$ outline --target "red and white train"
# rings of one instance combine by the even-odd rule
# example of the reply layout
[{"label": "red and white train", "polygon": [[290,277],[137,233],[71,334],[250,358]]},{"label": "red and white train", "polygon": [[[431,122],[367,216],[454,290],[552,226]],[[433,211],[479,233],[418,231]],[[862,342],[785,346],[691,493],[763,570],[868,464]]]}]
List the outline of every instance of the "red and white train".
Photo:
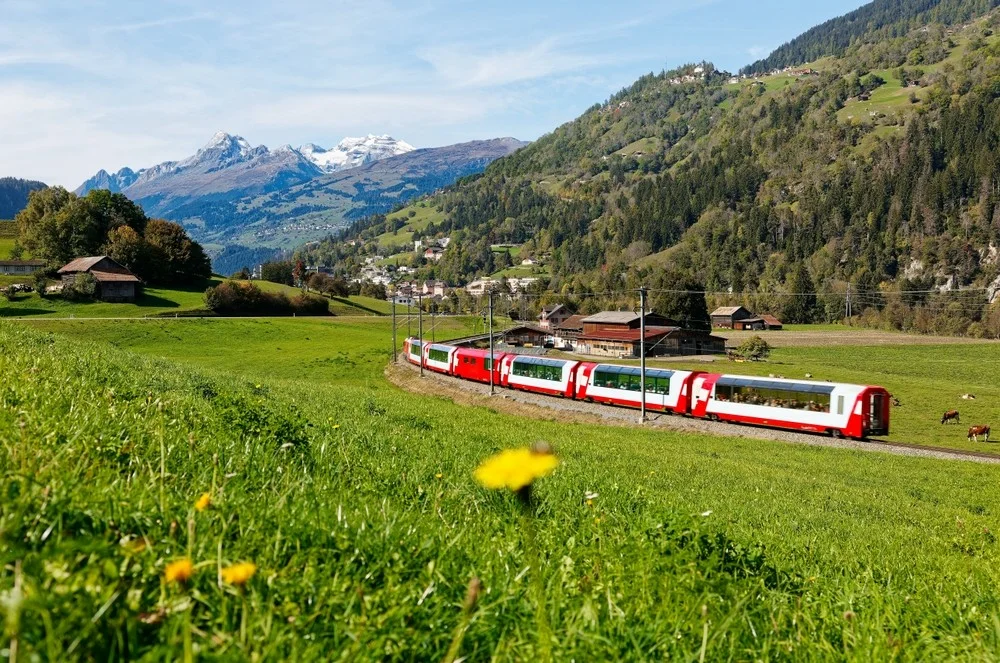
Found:
[{"label": "red and white train", "polygon": [[[646,408],[651,411],[743,424],[795,430],[856,439],[889,435],[890,395],[883,387],[837,383],[742,376],[691,371],[646,368]],[[500,387],[611,405],[637,408],[641,407],[640,367],[498,353],[437,343],[422,343],[414,337],[404,341],[404,351],[409,361],[428,370],[482,383],[493,383]]]}]

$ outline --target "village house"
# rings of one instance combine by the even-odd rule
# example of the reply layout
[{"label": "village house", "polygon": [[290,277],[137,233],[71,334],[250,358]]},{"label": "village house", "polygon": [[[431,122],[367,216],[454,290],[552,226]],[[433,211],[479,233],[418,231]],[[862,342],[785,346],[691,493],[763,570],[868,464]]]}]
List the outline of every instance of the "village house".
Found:
[{"label": "village house", "polygon": [[474,296],[480,296],[484,294],[489,290],[495,288],[498,283],[497,279],[487,278],[477,279],[468,284],[465,289],[468,294]]},{"label": "village house", "polygon": [[443,257],[444,249],[438,246],[432,246],[425,249],[423,253],[423,257],[428,260],[439,261]]},{"label": "village house", "polygon": [[571,316],[573,313],[564,306],[560,304],[557,304],[544,307],[538,317],[538,326],[543,329],[548,330],[552,330]]},{"label": "village house", "polygon": [[428,281],[424,282],[421,288],[422,294],[428,296],[443,297],[447,294],[448,286],[444,281],[436,280],[438,281]]},{"label": "village house", "polygon": [[0,260],[0,275],[19,276],[25,276],[30,275],[44,268],[47,263],[43,260]]},{"label": "village house", "polygon": [[712,327],[733,329],[735,322],[755,317],[753,313],[741,306],[734,306],[732,307],[722,307],[718,308],[710,314]]},{"label": "village house", "polygon": [[138,296],[142,281],[126,268],[107,256],[94,256],[77,258],[58,270],[61,279],[64,287],[73,284],[77,276],[84,273],[90,274],[95,280],[97,286],[94,297],[100,300],[110,302],[133,302]]},{"label": "village house", "polygon": [[537,277],[509,277],[506,281],[508,287],[513,294],[525,292],[531,285],[539,280]]},{"label": "village house", "polygon": [[583,320],[588,316],[576,314],[567,318],[561,323],[555,325],[553,329],[553,334],[556,347],[563,349],[575,350],[578,339],[583,333]]},{"label": "village house", "polygon": [[516,347],[534,347],[538,348],[551,347],[552,343],[551,336],[548,331],[533,325],[526,325],[522,324],[503,331],[503,344]]},{"label": "village house", "polygon": [[644,338],[642,334],[640,315],[627,312],[604,312],[582,319],[583,330],[575,340],[576,352],[597,356],[621,358],[641,356],[643,345],[647,356],[677,355],[697,355],[725,352],[725,340],[703,331],[682,329],[674,321],[656,314],[647,314]]}]

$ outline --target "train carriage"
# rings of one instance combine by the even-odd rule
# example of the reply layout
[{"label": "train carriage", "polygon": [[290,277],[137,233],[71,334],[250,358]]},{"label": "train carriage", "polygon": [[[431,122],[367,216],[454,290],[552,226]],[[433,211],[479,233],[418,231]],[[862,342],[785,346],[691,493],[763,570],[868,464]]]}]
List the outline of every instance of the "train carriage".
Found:
[{"label": "train carriage", "polygon": [[416,338],[411,337],[404,340],[404,353],[408,361],[415,365],[420,365],[422,356],[422,348],[420,340]]},{"label": "train carriage", "polygon": [[[642,376],[640,367],[584,362],[577,368],[577,399],[627,407],[642,408]],[[647,369],[645,374],[646,406],[648,410],[687,414],[689,405],[692,381],[698,372],[657,369]]]},{"label": "train carriage", "polygon": [[452,374],[454,357],[458,349],[456,346],[441,344],[426,344],[425,342],[423,355],[424,367],[435,372],[447,374]]},{"label": "train carriage", "polygon": [[575,396],[576,369],[582,362],[576,361],[549,359],[531,356],[507,355],[501,363],[501,385],[510,388],[570,398]]},{"label": "train carriage", "polygon": [[494,353],[491,359],[490,351],[471,348],[458,348],[453,361],[452,374],[460,378],[490,384],[490,373],[493,372],[493,384],[501,386],[501,364],[507,353]]},{"label": "train carriage", "polygon": [[885,389],[871,386],[712,374],[702,374],[693,380],[691,414],[696,417],[739,423],[830,434],[835,436],[862,439],[872,435],[887,435],[889,431],[889,396]]}]

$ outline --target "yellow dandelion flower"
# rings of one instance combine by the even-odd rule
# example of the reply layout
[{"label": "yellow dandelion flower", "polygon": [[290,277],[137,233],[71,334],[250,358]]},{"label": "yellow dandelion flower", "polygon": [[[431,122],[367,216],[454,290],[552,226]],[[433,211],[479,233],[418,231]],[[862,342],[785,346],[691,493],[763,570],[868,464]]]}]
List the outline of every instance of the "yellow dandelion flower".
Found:
[{"label": "yellow dandelion flower", "polygon": [[338,424],[336,424],[332,426],[332,429],[336,430],[340,428],[340,425]]},{"label": "yellow dandelion flower", "polygon": [[507,450],[488,459],[476,469],[474,476],[483,486],[493,489],[507,488],[513,491],[517,491],[531,484],[536,480],[549,474],[558,466],[558,459],[550,453],[537,453],[527,448],[514,450]]},{"label": "yellow dandelion flower", "polygon": [[192,562],[189,558],[182,558],[168,564],[165,568],[163,576],[164,580],[168,583],[183,583],[189,580],[194,574],[194,566]]},{"label": "yellow dandelion flower", "polygon": [[195,501],[194,505],[195,509],[199,511],[203,511],[209,507],[212,503],[211,496],[209,492],[205,492]]},{"label": "yellow dandelion flower", "polygon": [[230,584],[242,586],[255,574],[257,567],[253,562],[243,562],[232,565],[221,570],[221,574],[223,581]]},{"label": "yellow dandelion flower", "polygon": [[441,473],[437,473],[435,476],[436,479],[441,479],[443,476],[443,474]]}]

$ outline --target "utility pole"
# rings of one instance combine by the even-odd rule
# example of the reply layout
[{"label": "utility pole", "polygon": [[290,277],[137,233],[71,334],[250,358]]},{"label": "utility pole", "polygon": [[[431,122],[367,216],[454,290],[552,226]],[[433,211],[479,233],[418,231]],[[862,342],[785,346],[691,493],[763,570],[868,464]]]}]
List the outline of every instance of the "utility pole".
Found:
[{"label": "utility pole", "polygon": [[436,302],[432,299],[431,307],[432,323],[432,330],[431,328],[432,336],[432,343],[435,342],[436,315]]},{"label": "utility pole", "polygon": [[397,364],[396,339],[396,299],[393,295],[391,308],[392,314],[392,362]]},{"label": "utility pole", "polygon": [[646,422],[646,350],[645,345],[646,323],[645,319],[646,311],[646,289],[644,286],[639,289],[641,313],[640,322],[640,380],[641,402],[641,411],[640,422]]},{"label": "utility pole", "polygon": [[851,310],[851,293],[850,284],[848,281],[847,285],[846,306],[846,315],[849,326],[850,324],[852,311]]},{"label": "utility pole", "polygon": [[493,323],[493,293],[490,289],[489,296],[488,310],[489,320],[489,338],[490,360],[490,392],[491,396],[495,394],[494,377],[494,361],[495,363],[494,350]]},{"label": "utility pole", "polygon": [[424,371],[424,360],[425,354],[424,342],[422,334],[422,295],[418,294],[418,339],[420,346],[420,376],[423,377]]}]

